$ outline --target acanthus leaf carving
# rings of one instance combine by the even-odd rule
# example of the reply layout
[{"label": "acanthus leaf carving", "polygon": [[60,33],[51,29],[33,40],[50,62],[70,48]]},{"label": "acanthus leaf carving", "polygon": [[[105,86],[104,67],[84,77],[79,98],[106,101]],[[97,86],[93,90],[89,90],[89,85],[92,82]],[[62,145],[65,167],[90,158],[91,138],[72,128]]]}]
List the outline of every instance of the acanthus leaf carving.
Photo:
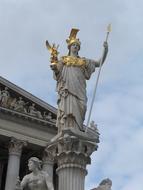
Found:
[{"label": "acanthus leaf carving", "polygon": [[27,146],[27,142],[19,140],[13,137],[12,137],[9,144],[9,154],[15,154],[20,155],[22,151],[23,146]]}]

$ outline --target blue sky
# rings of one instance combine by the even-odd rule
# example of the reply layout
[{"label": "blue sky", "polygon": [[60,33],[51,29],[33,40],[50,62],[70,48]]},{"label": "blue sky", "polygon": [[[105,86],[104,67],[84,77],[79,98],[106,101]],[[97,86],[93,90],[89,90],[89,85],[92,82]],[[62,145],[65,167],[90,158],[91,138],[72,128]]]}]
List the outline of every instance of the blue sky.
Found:
[{"label": "blue sky", "polygon": [[[72,27],[80,28],[78,35],[82,43],[80,55],[92,59],[99,59],[103,49],[102,45],[106,34],[106,27],[110,22],[112,25],[112,32],[109,38],[109,53],[102,70],[92,115],[92,119],[97,123],[100,133],[100,142],[98,151],[92,154],[92,164],[88,168],[88,175],[86,178],[86,190],[88,190],[98,185],[102,179],[108,177],[112,179],[113,183],[112,190],[134,190],[143,190],[143,166],[142,162],[143,156],[143,119],[142,114],[143,100],[143,90],[142,86],[143,80],[143,66],[142,62],[143,58],[143,42],[142,38],[143,30],[143,12],[142,14],[143,0],[132,1],[126,0],[63,0],[59,1],[53,0],[0,0],[0,75],[56,107],[56,91],[55,93],[56,84],[52,77],[52,72],[49,66],[49,60],[50,56],[45,47],[45,40],[49,39],[49,42],[59,44],[60,55],[67,54],[66,40]],[[96,71],[87,83],[88,105],[88,109],[90,104],[93,90],[98,70]]]}]

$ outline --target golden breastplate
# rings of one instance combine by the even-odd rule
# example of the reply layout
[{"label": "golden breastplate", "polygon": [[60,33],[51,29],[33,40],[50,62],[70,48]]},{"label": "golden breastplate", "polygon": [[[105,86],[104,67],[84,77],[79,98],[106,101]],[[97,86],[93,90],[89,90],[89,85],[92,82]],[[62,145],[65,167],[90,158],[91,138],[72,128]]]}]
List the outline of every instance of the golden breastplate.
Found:
[{"label": "golden breastplate", "polygon": [[81,66],[86,64],[86,60],[82,58],[75,57],[71,56],[65,56],[61,57],[61,61],[64,62],[62,63],[68,66]]}]

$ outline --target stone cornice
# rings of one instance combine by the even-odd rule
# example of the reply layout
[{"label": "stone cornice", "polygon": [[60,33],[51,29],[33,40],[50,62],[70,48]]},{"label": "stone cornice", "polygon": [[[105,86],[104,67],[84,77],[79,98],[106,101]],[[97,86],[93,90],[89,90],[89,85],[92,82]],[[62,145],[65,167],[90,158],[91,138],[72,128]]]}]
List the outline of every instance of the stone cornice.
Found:
[{"label": "stone cornice", "polygon": [[4,114],[9,115],[13,117],[24,119],[24,120],[37,123],[37,124],[41,124],[45,126],[49,126],[47,127],[51,126],[53,129],[53,126],[56,130],[56,127],[55,122],[48,121],[38,118],[34,117],[24,113],[22,113],[12,110],[6,108],[0,107],[0,112]]}]

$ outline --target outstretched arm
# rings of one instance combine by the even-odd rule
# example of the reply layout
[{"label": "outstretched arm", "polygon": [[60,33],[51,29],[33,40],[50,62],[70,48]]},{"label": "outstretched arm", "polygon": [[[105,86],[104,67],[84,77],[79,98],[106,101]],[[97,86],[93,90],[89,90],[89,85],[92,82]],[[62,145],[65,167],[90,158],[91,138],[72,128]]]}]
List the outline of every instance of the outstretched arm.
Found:
[{"label": "outstretched arm", "polygon": [[18,175],[16,182],[15,189],[13,190],[22,190],[21,186],[21,182],[19,178],[19,177]]},{"label": "outstretched arm", "polygon": [[54,190],[54,188],[52,182],[49,181],[47,184],[48,190]]},{"label": "outstretched arm", "polygon": [[21,184],[21,188],[22,190],[27,186],[28,182],[28,176],[27,175],[22,179]]},{"label": "outstretched arm", "polygon": [[53,184],[51,180],[49,175],[47,173],[45,177],[46,183],[48,190],[54,190]]},{"label": "outstretched arm", "polygon": [[107,56],[108,50],[108,43],[105,41],[103,45],[104,48],[102,56],[99,60],[100,61],[95,61],[96,68],[97,66],[98,68],[101,64],[102,66]]}]

